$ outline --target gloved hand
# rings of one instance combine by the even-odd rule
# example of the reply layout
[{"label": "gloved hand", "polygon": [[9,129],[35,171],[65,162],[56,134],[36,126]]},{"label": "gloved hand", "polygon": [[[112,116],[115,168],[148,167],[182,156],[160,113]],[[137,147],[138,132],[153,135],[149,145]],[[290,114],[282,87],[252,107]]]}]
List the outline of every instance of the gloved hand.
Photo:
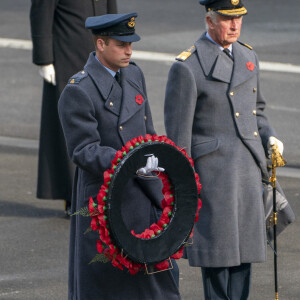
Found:
[{"label": "gloved hand", "polygon": [[267,146],[268,150],[269,158],[271,157],[272,153],[272,145],[277,145],[279,151],[282,156],[284,148],[284,147],[282,142],[276,138],[272,136],[270,136],[268,142]]},{"label": "gloved hand", "polygon": [[55,86],[56,85],[55,70],[53,64],[49,64],[49,65],[40,66],[39,73],[42,78],[49,83]]},{"label": "gloved hand", "polygon": [[141,168],[137,171],[138,174],[143,175],[147,175],[151,173],[153,171],[159,171],[163,172],[164,170],[164,168],[162,168],[158,167],[158,158],[151,154],[152,155],[148,157],[147,162],[145,167]]}]

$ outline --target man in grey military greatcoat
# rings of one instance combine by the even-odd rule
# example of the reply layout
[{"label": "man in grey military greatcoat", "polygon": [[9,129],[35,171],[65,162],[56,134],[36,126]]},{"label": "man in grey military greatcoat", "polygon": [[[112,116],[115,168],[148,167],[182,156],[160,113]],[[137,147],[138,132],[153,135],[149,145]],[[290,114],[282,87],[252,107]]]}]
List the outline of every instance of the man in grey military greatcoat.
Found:
[{"label": "man in grey military greatcoat", "polygon": [[199,215],[199,220],[194,229],[194,241],[192,246],[186,248],[186,254],[190,265],[202,267],[203,280],[205,299],[247,299],[250,291],[251,263],[266,261],[266,239],[265,218],[262,194],[262,178],[268,179],[266,159],[271,144],[276,143],[282,153],[283,145],[277,138],[264,113],[265,101],[260,88],[259,71],[259,64],[256,54],[249,45],[238,42],[243,16],[248,12],[240,0],[201,0],[200,3],[206,6],[206,23],[207,31],[188,49],[180,54],[170,70],[166,89],[165,106],[165,126],[168,137],[191,154],[202,185],[201,196],[203,205]]},{"label": "man in grey military greatcoat", "polygon": [[[69,155],[77,167],[75,175],[72,200],[72,213],[88,205],[90,196],[96,201],[97,195],[103,182],[103,172],[109,169],[117,151],[129,141],[135,137],[155,134],[153,126],[149,103],[147,97],[144,77],[140,68],[130,60],[132,52],[132,43],[141,39],[135,32],[135,21],[136,13],[128,14],[113,14],[87,18],[86,27],[92,30],[96,51],[91,53],[83,70],[70,79],[61,96],[59,102],[58,110],[67,145]],[[97,232],[84,233],[90,225],[90,218],[85,218],[79,215],[71,216],[69,271],[69,300],[142,300],[179,300],[178,279],[178,269],[173,262],[174,269],[147,276],[142,271],[132,276],[128,271],[117,269],[110,263],[89,263],[97,253]],[[149,188],[159,186],[160,200],[164,197],[161,192],[161,185],[157,185],[156,181],[161,184],[158,178],[146,178],[137,176],[126,185],[122,215],[128,229],[140,233],[152,224],[156,211],[156,207],[161,204],[150,197],[142,187],[148,185]]]}]

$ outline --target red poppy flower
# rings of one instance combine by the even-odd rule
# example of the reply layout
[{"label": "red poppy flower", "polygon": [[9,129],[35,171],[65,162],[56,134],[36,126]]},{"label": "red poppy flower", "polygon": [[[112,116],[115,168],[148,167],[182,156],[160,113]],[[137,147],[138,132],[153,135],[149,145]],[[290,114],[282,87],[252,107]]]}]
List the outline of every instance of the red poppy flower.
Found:
[{"label": "red poppy flower", "polygon": [[112,165],[117,165],[119,162],[123,157],[123,152],[119,150],[118,152],[117,150],[114,160],[112,161]]},{"label": "red poppy flower", "polygon": [[153,223],[150,227],[150,229],[154,231],[155,234],[157,234],[159,233],[157,232],[162,230],[162,227],[159,226],[155,223]]},{"label": "red poppy flower", "polygon": [[112,261],[112,265],[115,267],[117,267],[121,270],[123,270],[123,267],[117,259],[113,259]]},{"label": "red poppy flower", "polygon": [[130,148],[135,146],[130,142],[132,141],[128,141],[125,145],[125,151],[128,152],[131,150]]},{"label": "red poppy flower", "polygon": [[113,174],[112,174],[111,170],[106,170],[103,175],[104,179],[104,183],[106,184],[111,181],[111,178]]},{"label": "red poppy flower", "polygon": [[89,197],[89,207],[88,205],[89,209],[90,214],[94,212],[94,202],[92,197]]},{"label": "red poppy flower", "polygon": [[99,225],[98,220],[97,218],[93,217],[91,221],[91,226],[92,230],[96,231],[97,230],[99,226],[97,225]]},{"label": "red poppy flower", "polygon": [[167,136],[163,135],[164,136],[159,136],[158,139],[160,142],[165,142],[167,140]]},{"label": "red poppy flower", "polygon": [[103,189],[101,188],[97,196],[97,201],[99,205],[103,205],[105,204],[103,200],[103,198],[107,196],[107,192]]},{"label": "red poppy flower", "polygon": [[105,207],[104,209],[105,205],[106,204],[99,204],[98,206],[98,210],[100,214],[104,214],[105,212]]},{"label": "red poppy flower", "polygon": [[197,213],[195,218],[195,222],[197,222],[199,219],[199,210],[200,210],[202,206],[202,202],[200,198],[198,200]]},{"label": "red poppy flower", "polygon": [[139,272],[141,268],[141,264],[140,266],[139,264],[132,262],[129,263],[129,267],[128,269],[131,275],[133,275]]},{"label": "red poppy flower", "polygon": [[137,95],[135,98],[136,104],[137,102],[140,106],[143,102],[143,98],[142,95]]},{"label": "red poppy flower", "polygon": [[253,71],[255,67],[255,65],[251,62],[250,61],[246,63],[246,65],[248,69],[248,70]]},{"label": "red poppy flower", "polygon": [[166,260],[162,262],[155,265],[155,268],[159,270],[164,270],[168,269],[169,265],[169,264],[168,260]]},{"label": "red poppy flower", "polygon": [[171,258],[176,259],[180,259],[183,255],[183,246],[179,251],[171,256]]},{"label": "red poppy flower", "polygon": [[137,141],[141,144],[143,141],[144,143],[144,137],[143,136],[139,136],[138,138],[137,136]]},{"label": "red poppy flower", "polygon": [[100,253],[104,252],[102,251],[104,250],[102,241],[98,240],[97,241],[97,251]]},{"label": "red poppy flower", "polygon": [[173,146],[175,146],[175,143],[170,140],[168,140],[168,139],[164,142]]},{"label": "red poppy flower", "polygon": [[107,222],[106,218],[104,214],[99,214],[97,217],[100,225],[104,227],[106,227],[107,223]]},{"label": "red poppy flower", "polygon": [[147,143],[149,140],[152,140],[152,135],[148,134],[146,134],[144,139]]}]

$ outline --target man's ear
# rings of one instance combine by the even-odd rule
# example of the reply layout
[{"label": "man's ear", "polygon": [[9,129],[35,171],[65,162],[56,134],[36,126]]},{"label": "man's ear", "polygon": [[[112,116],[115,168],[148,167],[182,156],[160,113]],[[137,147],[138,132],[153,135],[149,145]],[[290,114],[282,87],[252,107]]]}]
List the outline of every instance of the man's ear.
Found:
[{"label": "man's ear", "polygon": [[105,41],[103,39],[99,38],[98,38],[96,42],[96,46],[99,51],[102,52],[104,49],[105,45]]},{"label": "man's ear", "polygon": [[210,17],[208,16],[206,16],[206,22],[208,26],[209,29],[211,29],[213,25],[213,23]]}]

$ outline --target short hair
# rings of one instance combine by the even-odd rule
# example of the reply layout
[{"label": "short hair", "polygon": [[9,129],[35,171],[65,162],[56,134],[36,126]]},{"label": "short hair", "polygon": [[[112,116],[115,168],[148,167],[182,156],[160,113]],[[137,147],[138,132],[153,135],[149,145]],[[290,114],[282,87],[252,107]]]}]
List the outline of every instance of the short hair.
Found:
[{"label": "short hair", "polygon": [[110,37],[108,36],[94,35],[93,33],[93,39],[95,47],[96,47],[97,41],[99,39],[105,40],[104,41],[106,46],[107,45],[109,44]]},{"label": "short hair", "polygon": [[[206,17],[209,17],[212,21],[215,25],[216,24],[218,15],[215,11],[211,10],[210,9],[207,13],[206,11]],[[205,27],[207,31],[208,29],[208,25],[205,17]]]}]

